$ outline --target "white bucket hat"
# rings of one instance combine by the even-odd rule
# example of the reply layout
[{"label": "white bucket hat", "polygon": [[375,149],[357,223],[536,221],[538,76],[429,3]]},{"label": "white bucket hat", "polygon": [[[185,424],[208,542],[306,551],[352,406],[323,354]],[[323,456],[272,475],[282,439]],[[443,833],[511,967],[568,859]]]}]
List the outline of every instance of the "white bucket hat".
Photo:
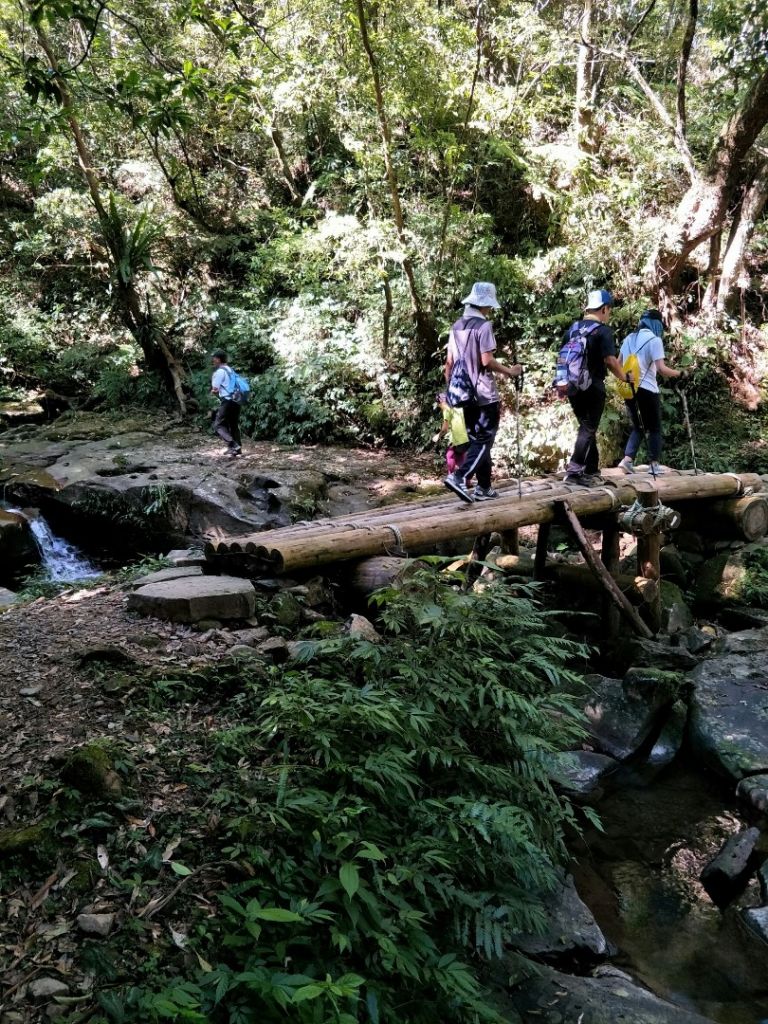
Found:
[{"label": "white bucket hat", "polygon": [[475,282],[469,295],[461,301],[466,305],[470,305],[481,308],[486,307],[497,309],[501,308],[497,298],[495,285],[488,282]]}]

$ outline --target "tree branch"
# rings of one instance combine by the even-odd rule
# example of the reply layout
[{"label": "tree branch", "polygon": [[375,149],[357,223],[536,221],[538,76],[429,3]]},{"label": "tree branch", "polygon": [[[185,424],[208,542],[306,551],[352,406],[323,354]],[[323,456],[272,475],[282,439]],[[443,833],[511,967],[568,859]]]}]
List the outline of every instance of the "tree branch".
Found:
[{"label": "tree branch", "polygon": [[625,49],[618,51],[602,47],[598,47],[583,39],[584,45],[588,46],[607,57],[620,61],[624,64],[630,76],[641,91],[664,126],[668,128],[678,152],[681,157],[692,182],[699,181],[699,171],[684,135],[679,134],[677,124],[635,62],[631,54]]},{"label": "tree branch", "polygon": [[681,138],[686,138],[686,90],[688,66],[697,25],[698,13],[698,0],[689,0],[688,16],[677,71],[676,112],[676,134]]}]

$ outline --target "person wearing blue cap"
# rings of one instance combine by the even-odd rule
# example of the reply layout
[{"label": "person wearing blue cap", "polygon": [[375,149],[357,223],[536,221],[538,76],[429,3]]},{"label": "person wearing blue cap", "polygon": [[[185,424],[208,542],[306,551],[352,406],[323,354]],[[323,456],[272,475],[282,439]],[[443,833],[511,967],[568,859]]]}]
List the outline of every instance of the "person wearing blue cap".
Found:
[{"label": "person wearing blue cap", "polygon": [[599,289],[589,292],[582,319],[576,321],[564,335],[563,346],[579,341],[583,347],[583,367],[579,384],[569,384],[566,393],[571,407],[578,421],[578,432],[572,455],[566,469],[564,482],[584,486],[599,486],[604,482],[599,472],[599,454],[596,437],[606,402],[605,378],[609,371],[622,382],[627,378],[617,357],[613,333],[608,325],[614,300],[609,290]]},{"label": "person wearing blue cap", "polygon": [[620,355],[623,365],[634,355],[639,369],[639,380],[633,382],[633,397],[624,401],[633,427],[627,443],[624,457],[618,466],[629,474],[635,471],[634,460],[644,437],[647,446],[651,472],[655,477],[666,472],[659,462],[662,446],[662,420],[658,376],[679,380],[685,376],[684,372],[666,365],[663,339],[663,324],[661,315],[658,310],[648,309],[641,316],[638,329],[627,336],[622,343]]}]

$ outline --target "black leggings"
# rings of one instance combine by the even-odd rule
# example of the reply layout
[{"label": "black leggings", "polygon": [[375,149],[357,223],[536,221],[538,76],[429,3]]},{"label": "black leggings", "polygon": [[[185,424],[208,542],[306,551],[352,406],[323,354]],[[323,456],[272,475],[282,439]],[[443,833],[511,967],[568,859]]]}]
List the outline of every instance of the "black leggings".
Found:
[{"label": "black leggings", "polygon": [[570,461],[567,467],[567,473],[578,475],[583,473],[594,474],[598,472],[599,464],[599,454],[596,437],[606,402],[606,394],[604,384],[593,384],[586,390],[569,396],[569,401],[579,425],[576,441]]},{"label": "black leggings", "polygon": [[660,394],[639,387],[633,400],[626,400],[625,404],[633,428],[625,449],[625,456],[634,459],[645,436],[650,461],[655,463],[659,460],[662,448],[661,417],[661,407]]},{"label": "black leggings", "polygon": [[491,451],[500,422],[500,404],[498,402],[481,406],[469,405],[464,407],[465,421],[470,442],[465,459],[461,467],[455,471],[455,478],[465,481],[476,475],[478,485],[484,489],[490,488],[492,470]]}]

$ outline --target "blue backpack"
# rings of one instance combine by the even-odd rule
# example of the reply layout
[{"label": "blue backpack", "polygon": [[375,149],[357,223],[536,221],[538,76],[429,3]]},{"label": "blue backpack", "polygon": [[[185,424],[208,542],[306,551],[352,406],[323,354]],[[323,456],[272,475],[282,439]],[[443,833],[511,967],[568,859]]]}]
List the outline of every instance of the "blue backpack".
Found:
[{"label": "blue backpack", "polygon": [[251,389],[249,381],[235,371],[230,367],[228,367],[230,375],[231,392],[229,400],[233,401],[239,405],[243,405],[247,403],[251,394]]},{"label": "blue backpack", "polygon": [[567,340],[559,350],[556,367],[555,386],[563,396],[588,389],[592,383],[592,377],[588,366],[587,349],[589,336],[601,325],[598,321],[584,322],[577,321],[571,326]]}]

